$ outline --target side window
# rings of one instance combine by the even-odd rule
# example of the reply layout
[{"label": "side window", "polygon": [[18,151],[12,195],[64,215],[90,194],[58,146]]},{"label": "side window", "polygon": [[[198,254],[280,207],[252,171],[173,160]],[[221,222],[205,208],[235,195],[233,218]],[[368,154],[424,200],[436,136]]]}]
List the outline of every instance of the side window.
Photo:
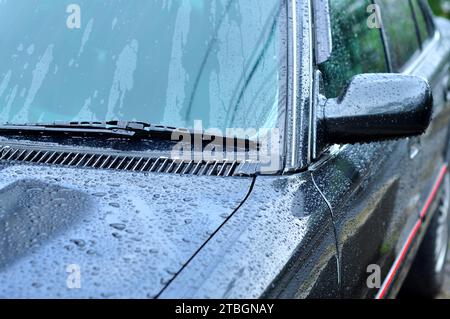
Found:
[{"label": "side window", "polygon": [[409,0],[378,0],[378,4],[380,5],[381,15],[386,36],[388,48],[390,53],[391,60],[393,71],[399,72],[403,70],[408,61],[419,51],[419,44],[412,9]]},{"label": "side window", "polygon": [[337,97],[341,92],[350,78],[356,74],[365,73],[369,73],[388,72],[381,33],[381,30],[375,27],[371,28],[367,23],[369,15],[367,10],[372,3],[372,0],[347,0],[335,1],[331,0],[330,4],[332,31],[333,49],[332,54],[329,60],[318,66],[323,74],[325,85],[325,94],[328,98]]},{"label": "side window", "polygon": [[432,31],[427,23],[427,21],[420,3],[418,2],[421,0],[411,0],[411,3],[413,8],[413,12],[417,23],[417,27],[420,38],[421,45],[422,44],[424,44],[431,37],[432,33]]}]

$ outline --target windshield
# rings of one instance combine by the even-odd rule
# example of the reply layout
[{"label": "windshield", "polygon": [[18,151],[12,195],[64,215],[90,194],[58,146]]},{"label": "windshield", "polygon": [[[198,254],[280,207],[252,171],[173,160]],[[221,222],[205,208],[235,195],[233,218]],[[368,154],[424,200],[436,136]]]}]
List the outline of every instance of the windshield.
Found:
[{"label": "windshield", "polygon": [[281,45],[280,34],[281,0],[137,0],[111,1],[89,0],[0,0],[0,121],[13,123],[67,121],[102,121],[113,120],[140,121],[175,127],[192,128],[195,120],[201,120],[204,129],[213,128],[224,130],[228,128],[277,128],[282,111],[280,84]]}]

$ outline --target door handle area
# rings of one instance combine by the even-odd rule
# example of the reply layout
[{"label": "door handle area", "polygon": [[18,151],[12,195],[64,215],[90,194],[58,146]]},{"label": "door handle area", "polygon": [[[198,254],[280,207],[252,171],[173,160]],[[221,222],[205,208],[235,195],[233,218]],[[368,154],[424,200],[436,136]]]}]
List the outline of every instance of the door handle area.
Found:
[{"label": "door handle area", "polygon": [[409,154],[410,159],[414,159],[420,153],[421,149],[421,144],[420,137],[410,137],[408,142],[408,146]]},{"label": "door handle area", "polygon": [[[450,75],[446,75],[448,76],[444,79],[444,98],[447,103],[450,103]],[[450,68],[449,71],[450,73]]]}]

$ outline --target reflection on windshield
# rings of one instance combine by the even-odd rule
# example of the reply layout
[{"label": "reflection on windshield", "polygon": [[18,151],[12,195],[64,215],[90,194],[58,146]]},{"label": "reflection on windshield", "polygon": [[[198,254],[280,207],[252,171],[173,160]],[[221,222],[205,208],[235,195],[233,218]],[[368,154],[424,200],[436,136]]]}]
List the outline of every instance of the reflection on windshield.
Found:
[{"label": "reflection on windshield", "polygon": [[179,127],[192,127],[195,120],[202,120],[204,126],[222,129],[229,127],[256,128],[277,126],[279,113],[279,78],[281,42],[279,38],[280,0],[153,0],[125,0],[121,1],[79,0],[62,1],[48,0],[0,0],[0,122],[22,123],[26,122],[127,120],[142,121]]}]

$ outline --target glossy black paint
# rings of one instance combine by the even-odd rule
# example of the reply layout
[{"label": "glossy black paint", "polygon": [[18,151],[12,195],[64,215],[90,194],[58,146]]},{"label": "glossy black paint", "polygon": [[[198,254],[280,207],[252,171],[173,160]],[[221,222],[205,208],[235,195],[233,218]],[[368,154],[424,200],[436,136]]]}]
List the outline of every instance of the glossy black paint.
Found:
[{"label": "glossy black paint", "polygon": [[362,74],[353,77],[340,97],[323,102],[322,108],[319,112],[319,130],[323,131],[324,144],[342,144],[362,142],[372,142],[418,135],[424,133],[430,122],[432,111],[433,102],[431,90],[427,82],[420,77],[398,74]]},{"label": "glossy black paint", "polygon": [[[247,195],[253,182],[253,178],[222,178],[180,175],[176,174],[151,174],[38,165],[2,162],[0,169],[0,298],[49,298],[154,298],[168,284],[186,263],[233,213]],[[82,289],[68,289],[66,282],[68,277],[67,267],[73,264],[80,265]]]},{"label": "glossy black paint", "polygon": [[[322,154],[321,160],[312,167],[319,188],[330,203],[336,228],[338,244],[338,252],[341,266],[341,298],[375,298],[379,290],[369,288],[366,283],[368,275],[367,266],[374,264],[381,267],[382,279],[385,280],[408,237],[419,219],[419,213],[424,206],[441,169],[448,162],[450,105],[445,99],[445,85],[447,80],[450,54],[450,23],[442,19],[436,19],[436,26],[440,36],[433,41],[420,59],[416,60],[411,74],[427,79],[433,94],[433,109],[432,120],[426,132],[418,137],[366,144],[340,145],[327,154]],[[436,205],[435,200],[429,209],[429,214],[412,242],[406,256],[388,289],[386,297],[391,298],[396,296],[407,274]]]},{"label": "glossy black paint", "polygon": [[185,268],[161,294],[161,298],[256,298],[260,297],[279,298],[334,297],[338,296],[339,287],[336,275],[338,265],[332,220],[327,206],[314,184],[310,172],[290,176],[266,177],[261,176],[257,177],[249,197],[198,253]]},{"label": "glossy black paint", "polygon": [[[0,297],[110,298],[170,298],[215,297],[220,298],[295,297],[335,297],[339,295],[337,252],[332,219],[328,206],[317,189],[310,172],[284,176],[231,177],[231,178],[102,170],[2,161],[0,165],[0,247],[1,251],[0,270]],[[17,139],[3,138],[2,143],[29,145],[52,145],[56,148],[66,146],[70,139],[48,138],[44,143],[22,138]],[[68,289],[66,267],[72,264],[81,265],[82,289]],[[80,148],[100,152],[109,150],[98,145],[88,147],[89,140],[80,139]],[[129,152],[126,147],[121,144],[119,152]]]}]

